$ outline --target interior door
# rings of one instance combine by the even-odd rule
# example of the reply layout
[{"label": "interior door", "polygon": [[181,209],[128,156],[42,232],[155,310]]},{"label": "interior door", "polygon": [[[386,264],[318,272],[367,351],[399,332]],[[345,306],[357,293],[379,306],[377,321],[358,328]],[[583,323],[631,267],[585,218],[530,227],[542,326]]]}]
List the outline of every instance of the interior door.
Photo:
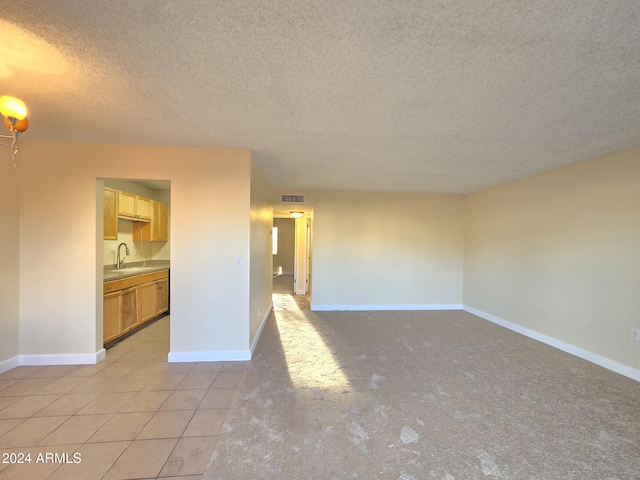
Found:
[{"label": "interior door", "polygon": [[294,291],[296,294],[303,295],[308,293],[310,282],[309,278],[310,274],[310,238],[311,234],[310,219],[307,215],[296,219],[295,224],[296,239],[295,244],[295,278]]}]

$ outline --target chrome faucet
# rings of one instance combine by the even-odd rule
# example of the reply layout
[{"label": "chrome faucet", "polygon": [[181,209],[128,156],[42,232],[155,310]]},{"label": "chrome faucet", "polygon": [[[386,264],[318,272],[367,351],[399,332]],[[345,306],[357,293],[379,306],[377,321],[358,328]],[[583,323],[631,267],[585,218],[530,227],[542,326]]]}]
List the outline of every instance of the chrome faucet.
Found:
[{"label": "chrome faucet", "polygon": [[116,269],[120,269],[122,267],[120,266],[124,264],[124,258],[121,259],[121,254],[120,256],[121,248],[124,244],[125,247],[126,255],[130,255],[130,252],[128,246],[123,242],[118,246],[117,253],[117,260]]}]

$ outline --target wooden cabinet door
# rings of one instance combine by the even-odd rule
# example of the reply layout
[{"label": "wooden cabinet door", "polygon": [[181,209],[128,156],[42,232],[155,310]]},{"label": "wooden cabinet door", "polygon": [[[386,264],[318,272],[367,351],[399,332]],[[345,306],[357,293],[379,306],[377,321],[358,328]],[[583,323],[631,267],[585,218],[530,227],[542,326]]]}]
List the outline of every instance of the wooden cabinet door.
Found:
[{"label": "wooden cabinet door", "polygon": [[168,311],[169,307],[169,285],[168,278],[164,278],[156,281],[156,314],[160,314]]},{"label": "wooden cabinet door", "polygon": [[105,344],[112,340],[117,338],[121,332],[121,300],[122,298],[121,291],[105,294],[103,297],[103,340]]},{"label": "wooden cabinet door", "polygon": [[122,304],[121,308],[122,314],[121,318],[122,334],[138,325],[139,321],[138,287],[137,285],[121,292],[122,298]]},{"label": "wooden cabinet door", "polygon": [[156,315],[156,282],[148,282],[143,284],[139,285],[140,317],[140,322],[143,323],[155,317]]},{"label": "wooden cabinet door", "polygon": [[157,201],[152,201],[152,213],[150,222],[134,222],[133,235],[134,240],[139,241],[168,241],[168,205]]},{"label": "wooden cabinet door", "polygon": [[132,194],[122,191],[118,191],[118,215],[131,218],[136,218],[136,195]]},{"label": "wooden cabinet door", "polygon": [[148,198],[137,196],[136,199],[136,218],[149,221],[151,220],[152,208],[152,201]]},{"label": "wooden cabinet door", "polygon": [[153,204],[154,210],[152,220],[152,240],[161,241],[168,241],[168,205],[163,203],[154,201]]},{"label": "wooden cabinet door", "polygon": [[104,240],[117,240],[118,234],[118,217],[117,219],[118,211],[118,191],[112,188],[104,187],[104,202],[103,206],[104,222]]}]

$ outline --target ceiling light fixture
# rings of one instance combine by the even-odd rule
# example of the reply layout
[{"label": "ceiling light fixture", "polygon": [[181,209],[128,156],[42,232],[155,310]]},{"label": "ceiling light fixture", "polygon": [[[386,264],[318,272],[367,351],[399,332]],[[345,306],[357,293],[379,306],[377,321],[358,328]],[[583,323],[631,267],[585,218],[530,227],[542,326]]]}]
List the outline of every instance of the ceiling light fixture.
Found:
[{"label": "ceiling light fixture", "polygon": [[29,124],[27,116],[27,109],[25,103],[21,100],[17,98],[9,96],[0,96],[0,114],[5,118],[4,123],[12,135],[0,135],[0,138],[6,138],[11,140],[11,144],[0,144],[11,149],[14,168],[16,165],[16,158],[19,148],[17,143],[19,134],[27,130]]},{"label": "ceiling light fixture", "polygon": [[304,212],[298,211],[291,211],[290,214],[293,218],[299,218],[303,216],[304,214]]}]

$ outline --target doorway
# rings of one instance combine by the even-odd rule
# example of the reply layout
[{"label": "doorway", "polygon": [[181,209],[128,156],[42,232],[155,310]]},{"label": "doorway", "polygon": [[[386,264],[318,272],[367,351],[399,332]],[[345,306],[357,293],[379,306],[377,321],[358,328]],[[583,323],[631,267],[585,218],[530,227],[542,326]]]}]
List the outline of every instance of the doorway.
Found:
[{"label": "doorway", "polygon": [[311,238],[311,216],[306,214],[298,218],[292,218],[288,215],[274,216],[273,227],[273,301],[275,310],[308,310],[310,305],[311,288]]},{"label": "doorway", "polygon": [[137,331],[150,325],[158,319],[167,316],[169,311],[170,269],[170,221],[171,181],[106,178],[96,180],[97,218],[96,264],[97,268],[98,288],[96,303],[96,345],[98,349],[111,347]]}]

